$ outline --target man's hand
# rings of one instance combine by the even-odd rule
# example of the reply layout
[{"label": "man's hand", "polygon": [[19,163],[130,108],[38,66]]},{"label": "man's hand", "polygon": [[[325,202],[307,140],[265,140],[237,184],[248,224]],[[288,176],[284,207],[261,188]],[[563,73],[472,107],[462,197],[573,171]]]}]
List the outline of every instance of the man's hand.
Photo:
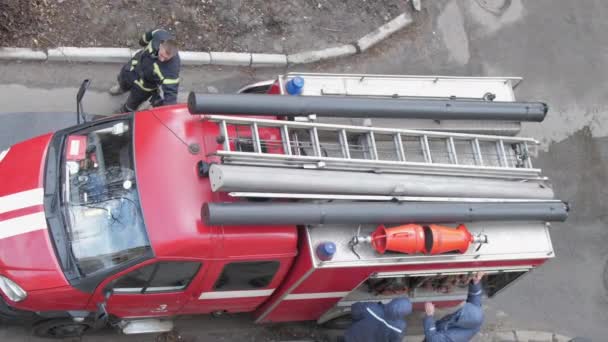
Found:
[{"label": "man's hand", "polygon": [[433,316],[434,314],[435,309],[434,305],[430,302],[426,302],[425,305],[425,311],[427,316]]},{"label": "man's hand", "polygon": [[473,276],[473,283],[475,284],[479,284],[479,283],[485,274],[485,272],[480,272],[482,271],[478,272]]}]

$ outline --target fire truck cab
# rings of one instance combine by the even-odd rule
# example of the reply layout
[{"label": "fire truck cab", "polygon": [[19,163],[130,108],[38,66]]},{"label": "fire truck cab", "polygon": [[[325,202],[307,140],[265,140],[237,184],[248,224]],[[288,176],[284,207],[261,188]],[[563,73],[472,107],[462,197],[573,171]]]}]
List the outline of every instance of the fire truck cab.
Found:
[{"label": "fire truck cab", "polygon": [[[512,89],[521,79],[364,75],[295,74],[244,87],[237,96],[249,102],[240,107],[233,97],[225,98],[237,108],[196,110],[205,103],[192,94],[190,103],[122,114],[84,123],[12,145],[0,155],[0,318],[33,321],[36,335],[53,337],[76,336],[110,323],[126,334],[163,332],[173,329],[172,319],[178,315],[251,312],[259,323],[313,320],[324,323],[348,314],[351,303],[359,301],[387,301],[397,296],[408,296],[418,309],[427,300],[439,306],[454,306],[466,299],[466,284],[473,271],[488,272],[483,284],[486,295],[492,296],[554,256],[548,222],[566,220],[567,206],[555,198],[547,180],[531,164],[535,140],[515,137],[522,120],[482,119],[464,115],[451,117],[413,114],[407,119],[392,120],[360,117],[325,119],[323,107],[286,116],[270,107],[268,112],[245,109],[259,99],[366,101],[402,101],[405,108],[412,101],[444,101],[456,105],[471,103],[472,107],[516,104]],[[410,223],[421,239],[415,253],[399,249],[410,243],[397,228]],[[456,242],[461,250],[441,246],[461,223],[467,226]],[[524,115],[534,115],[534,105],[527,103]],[[291,105],[278,103],[286,113]]]}]

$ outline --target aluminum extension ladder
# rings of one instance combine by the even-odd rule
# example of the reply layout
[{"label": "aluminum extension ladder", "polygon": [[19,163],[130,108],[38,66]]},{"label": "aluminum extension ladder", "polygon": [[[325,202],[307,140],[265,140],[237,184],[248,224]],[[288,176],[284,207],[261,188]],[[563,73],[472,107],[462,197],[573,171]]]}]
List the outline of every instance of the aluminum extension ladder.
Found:
[{"label": "aluminum extension ladder", "polygon": [[204,115],[202,119],[218,124],[223,148],[215,153],[227,164],[270,166],[399,173],[409,173],[519,179],[525,180],[542,179],[539,169],[533,168],[530,155],[540,142],[530,138],[484,135],[342,125],[250,118],[216,115]]}]

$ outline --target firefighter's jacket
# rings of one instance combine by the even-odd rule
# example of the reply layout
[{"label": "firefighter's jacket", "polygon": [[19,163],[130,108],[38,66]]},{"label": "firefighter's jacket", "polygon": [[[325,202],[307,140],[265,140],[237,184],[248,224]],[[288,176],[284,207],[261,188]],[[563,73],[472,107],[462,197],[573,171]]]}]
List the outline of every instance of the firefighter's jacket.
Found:
[{"label": "firefighter's jacket", "polygon": [[129,70],[133,77],[133,81],[134,85],[147,92],[155,92],[158,90],[162,90],[162,102],[154,105],[167,105],[176,103],[179,83],[179,76],[181,61],[178,53],[169,60],[161,63],[158,59],[158,52],[161,41],[174,38],[169,32],[161,29],[157,29],[143,34],[138,43],[144,47],[135,54],[131,60]]},{"label": "firefighter's jacket", "polygon": [[447,315],[436,322],[432,316],[425,316],[423,322],[426,342],[469,342],[475,334],[479,332],[483,322],[483,311],[481,305],[481,301],[482,293],[481,284],[474,284],[472,281],[469,285],[468,295],[466,302],[462,308],[453,313]]},{"label": "firefighter's jacket", "polygon": [[406,298],[396,298],[387,304],[358,302],[352,305],[351,310],[353,324],[346,330],[344,338],[346,342],[401,342],[406,333],[406,325],[405,316],[411,313],[412,307],[411,302]]}]

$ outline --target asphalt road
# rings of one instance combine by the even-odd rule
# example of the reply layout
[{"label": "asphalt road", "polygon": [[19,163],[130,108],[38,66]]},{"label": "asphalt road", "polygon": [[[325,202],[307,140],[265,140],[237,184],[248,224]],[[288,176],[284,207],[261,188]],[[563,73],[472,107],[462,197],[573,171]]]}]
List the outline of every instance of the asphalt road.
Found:
[{"label": "asphalt road", "polygon": [[[608,244],[606,187],[608,158],[608,121],[605,117],[608,106],[608,88],[603,85],[608,75],[608,21],[608,2],[600,0],[571,1],[561,0],[512,1],[507,11],[493,13],[468,0],[438,1],[423,1],[424,10],[415,16],[416,24],[363,55],[310,66],[290,68],[291,71],[408,74],[523,76],[525,80],[515,94],[521,100],[541,100],[550,104],[549,117],[542,124],[525,124],[522,135],[533,136],[544,143],[536,162],[552,180],[558,196],[572,205],[572,213],[567,223],[553,225],[551,232],[557,257],[506,290],[494,300],[488,301],[488,322],[494,329],[506,326],[554,331],[571,336],[585,336],[597,341],[604,341],[608,314]],[[81,79],[90,77],[94,82],[84,104],[88,112],[102,114],[118,109],[121,99],[110,97],[102,92],[112,84],[117,68],[111,65],[77,65],[14,63],[0,64],[0,148],[25,137],[58,127],[70,122],[69,116],[1,114],[9,112],[73,111],[75,94]],[[191,90],[206,92],[234,92],[242,85],[269,78],[286,70],[251,70],[230,68],[192,68],[183,71],[182,95]],[[257,336],[253,331],[265,333],[275,328],[250,326],[244,318],[223,326],[202,317],[194,327],[210,327],[214,331],[229,330],[228,335],[236,333],[235,327],[243,327],[244,336]],[[26,331],[14,328],[0,329],[0,337],[28,339]],[[294,330],[307,329],[307,325],[294,325]],[[478,1],[487,5],[501,1]],[[124,338],[129,341],[143,340],[139,338]]]}]

